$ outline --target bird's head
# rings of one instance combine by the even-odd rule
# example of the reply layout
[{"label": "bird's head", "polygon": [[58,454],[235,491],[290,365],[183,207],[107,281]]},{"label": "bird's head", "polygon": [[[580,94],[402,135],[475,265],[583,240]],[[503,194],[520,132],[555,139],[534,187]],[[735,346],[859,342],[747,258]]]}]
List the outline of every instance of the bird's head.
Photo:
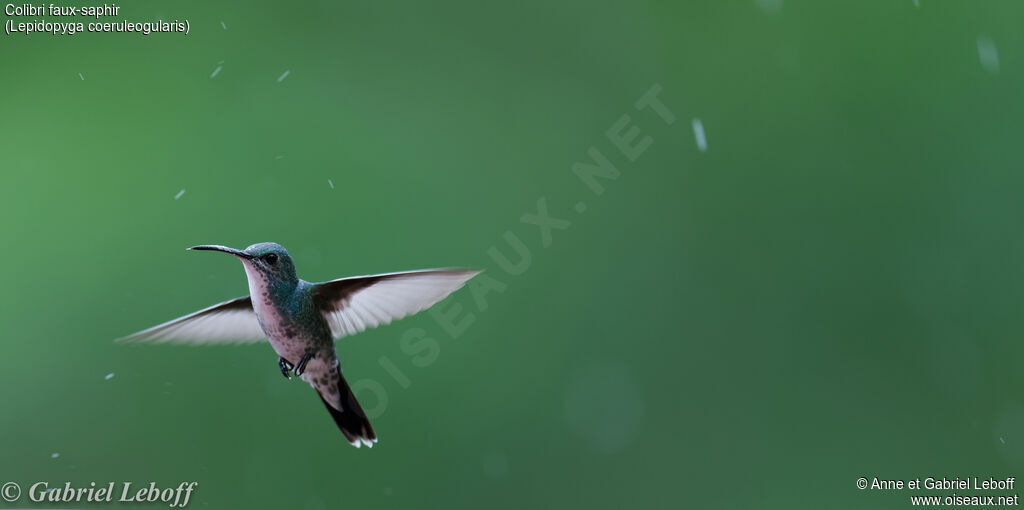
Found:
[{"label": "bird's head", "polygon": [[201,250],[218,251],[236,256],[243,262],[247,273],[250,277],[258,275],[268,282],[288,284],[293,284],[297,282],[297,277],[293,261],[287,250],[279,244],[270,242],[252,244],[244,250],[239,250],[219,245],[200,245],[189,248],[191,250]]}]

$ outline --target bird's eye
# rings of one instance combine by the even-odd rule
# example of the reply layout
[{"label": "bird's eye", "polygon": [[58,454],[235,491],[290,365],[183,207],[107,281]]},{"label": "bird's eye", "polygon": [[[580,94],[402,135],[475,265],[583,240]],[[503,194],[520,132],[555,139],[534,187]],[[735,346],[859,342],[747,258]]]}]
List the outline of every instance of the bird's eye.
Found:
[{"label": "bird's eye", "polygon": [[278,255],[274,253],[268,253],[264,258],[267,263],[272,265],[276,263],[278,259]]}]

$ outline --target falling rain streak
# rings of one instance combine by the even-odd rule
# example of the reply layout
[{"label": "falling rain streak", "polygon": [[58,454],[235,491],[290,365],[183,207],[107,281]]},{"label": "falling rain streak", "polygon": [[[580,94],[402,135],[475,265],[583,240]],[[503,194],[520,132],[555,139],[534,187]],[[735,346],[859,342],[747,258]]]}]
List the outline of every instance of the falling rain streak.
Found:
[{"label": "falling rain streak", "polygon": [[993,40],[989,36],[983,35],[978,37],[977,42],[977,47],[980,63],[985,70],[992,73],[998,73],[1000,69],[998,51]]},{"label": "falling rain streak", "polygon": [[698,148],[701,152],[705,152],[707,149],[707,143],[704,128],[702,122],[699,118],[694,118],[692,122],[692,126],[694,133],[696,143]]}]

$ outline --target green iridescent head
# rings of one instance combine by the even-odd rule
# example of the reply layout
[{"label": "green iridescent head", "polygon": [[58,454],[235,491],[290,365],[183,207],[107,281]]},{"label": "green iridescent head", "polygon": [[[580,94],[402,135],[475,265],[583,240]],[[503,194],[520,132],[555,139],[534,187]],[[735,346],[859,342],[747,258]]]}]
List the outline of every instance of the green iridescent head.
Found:
[{"label": "green iridescent head", "polygon": [[218,251],[230,254],[240,258],[248,270],[252,270],[274,282],[295,282],[297,278],[293,261],[287,250],[279,244],[270,242],[252,244],[244,250],[240,250],[220,245],[200,245],[189,248],[191,250],[201,250]]}]

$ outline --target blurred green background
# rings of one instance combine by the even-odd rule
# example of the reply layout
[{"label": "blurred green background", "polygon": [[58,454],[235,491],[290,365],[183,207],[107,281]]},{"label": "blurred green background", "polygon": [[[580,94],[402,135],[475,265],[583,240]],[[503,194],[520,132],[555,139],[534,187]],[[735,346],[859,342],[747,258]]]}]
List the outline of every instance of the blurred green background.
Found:
[{"label": "blurred green background", "polygon": [[[1024,467],[1024,343],[1022,118],[1022,6],[1019,2],[750,0],[690,2],[154,2],[121,4],[125,20],[189,19],[191,34],[0,35],[0,224],[4,232],[0,332],[0,482],[68,481],[199,482],[192,508],[674,508],[908,508],[910,494],[857,490],[856,477],[1017,476]],[[200,347],[113,344],[112,339],[247,292],[242,266],[228,257],[183,251],[198,242],[242,247],[263,240],[286,245],[305,280],[437,266],[479,266],[504,286],[480,303],[465,289],[443,306],[473,320],[456,339],[427,313],[338,342],[348,380],[376,390],[358,393],[381,439],[374,450],[349,447],[308,385],[282,379],[269,345]],[[596,197],[570,170],[594,146],[622,172]],[[654,143],[634,162],[623,156],[605,134],[623,114]],[[519,220],[544,197],[551,216],[572,221],[544,246],[539,228]],[[509,276],[487,252],[493,246],[515,260],[506,232],[519,238],[532,255],[526,272]],[[402,350],[401,336],[418,327],[440,346],[432,360]],[[655,84],[677,120],[671,124],[633,103]],[[690,123],[702,120],[708,151],[698,150]]]}]

